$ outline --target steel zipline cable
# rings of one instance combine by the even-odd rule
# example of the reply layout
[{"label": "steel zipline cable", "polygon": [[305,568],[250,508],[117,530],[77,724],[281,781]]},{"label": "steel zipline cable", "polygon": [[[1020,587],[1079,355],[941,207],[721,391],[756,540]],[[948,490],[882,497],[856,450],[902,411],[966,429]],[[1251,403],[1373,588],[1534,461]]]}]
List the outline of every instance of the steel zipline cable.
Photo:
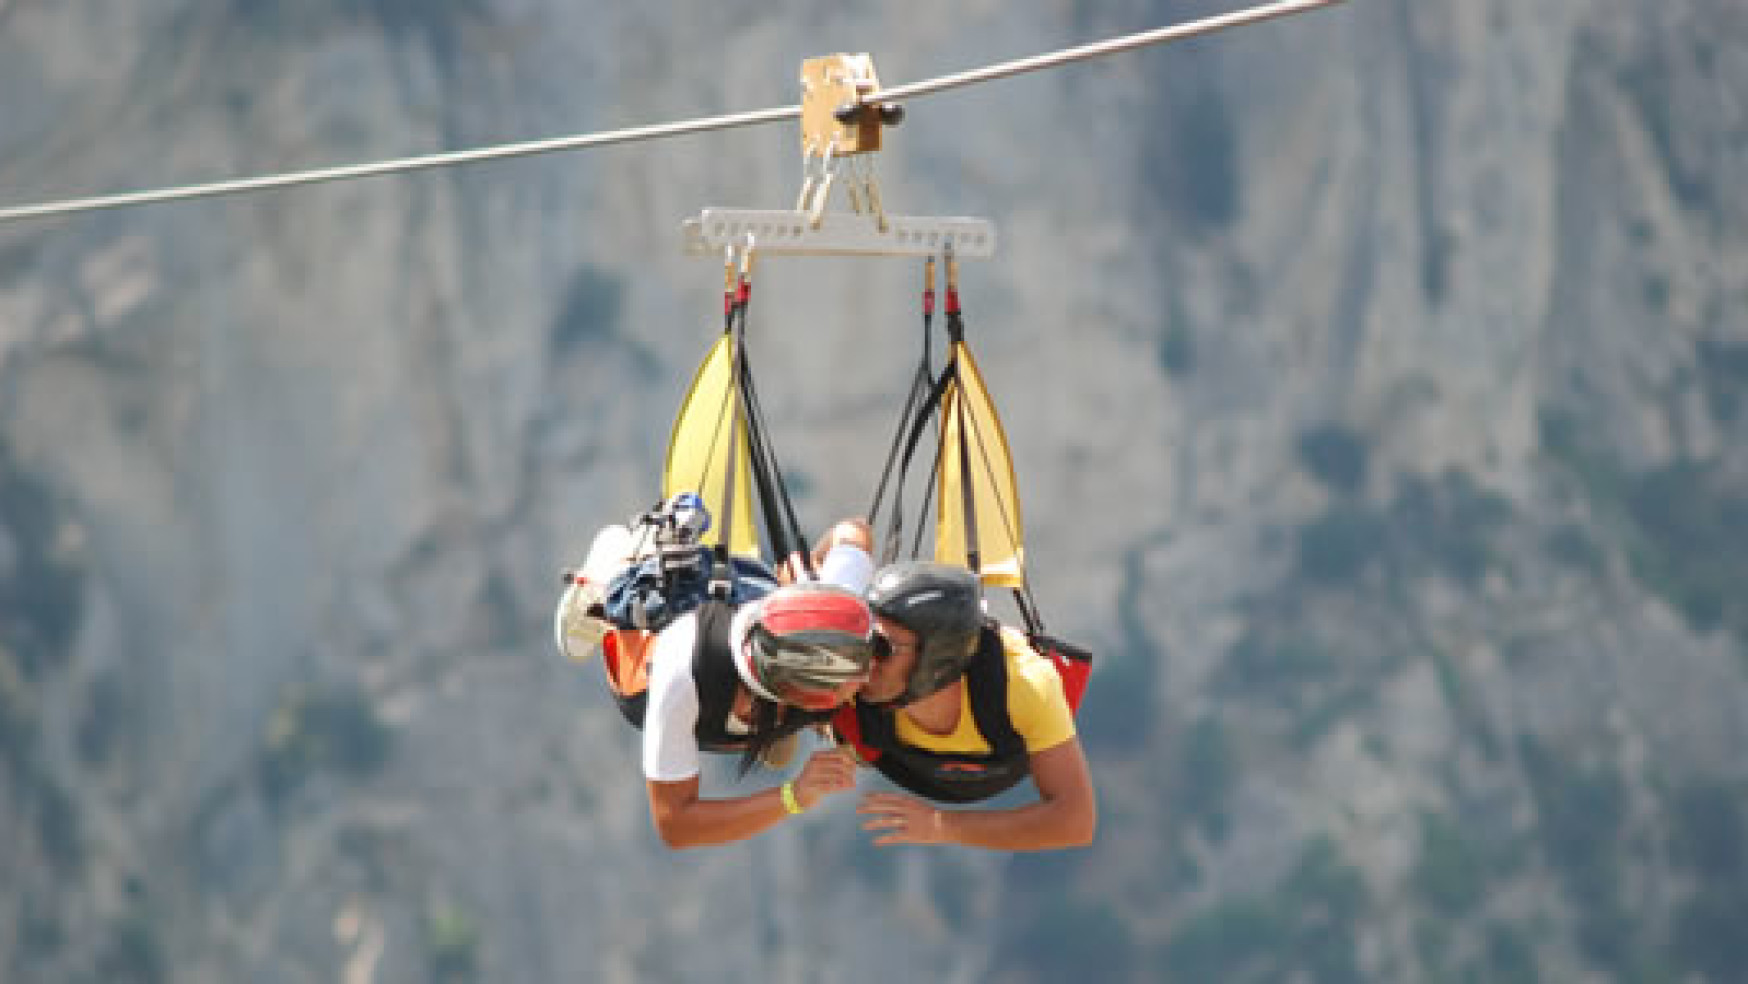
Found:
[{"label": "steel zipline cable", "polygon": [[[793,105],[681,121],[498,145],[389,160],[56,201],[0,209],[0,223],[117,208],[262,191],[633,142],[798,119],[802,107]],[[880,90],[864,101],[891,104],[956,88],[1206,34],[1330,6],[1342,0],[1279,0],[1206,18]]]}]

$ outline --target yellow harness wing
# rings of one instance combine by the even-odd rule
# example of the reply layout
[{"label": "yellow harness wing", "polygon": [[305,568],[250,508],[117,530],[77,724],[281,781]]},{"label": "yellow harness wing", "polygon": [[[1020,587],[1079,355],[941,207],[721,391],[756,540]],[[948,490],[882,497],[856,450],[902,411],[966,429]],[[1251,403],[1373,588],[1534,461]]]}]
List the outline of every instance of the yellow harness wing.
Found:
[{"label": "yellow harness wing", "polygon": [[[726,531],[730,553],[757,558],[761,552],[754,524],[749,461],[748,431],[734,381],[734,337],[726,331],[705,356],[677,413],[670,438],[662,485],[664,501],[681,492],[699,493],[715,522],[701,541],[713,545],[721,544]],[[724,517],[733,529],[724,530]]]},{"label": "yellow harness wing", "polygon": [[967,345],[962,340],[952,343],[949,372],[953,374],[940,402],[941,450],[937,473],[938,489],[935,560],[962,565],[977,572],[985,585],[1021,588],[1024,584],[1023,518],[1008,443],[993,402]]}]

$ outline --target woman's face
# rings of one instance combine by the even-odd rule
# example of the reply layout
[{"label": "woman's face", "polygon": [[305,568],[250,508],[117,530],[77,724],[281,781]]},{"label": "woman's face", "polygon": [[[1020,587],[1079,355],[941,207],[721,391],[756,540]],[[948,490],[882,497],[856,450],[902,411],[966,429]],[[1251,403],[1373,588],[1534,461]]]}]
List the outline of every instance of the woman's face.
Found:
[{"label": "woman's face", "polygon": [[876,629],[885,644],[876,644],[870,678],[861,691],[861,698],[877,703],[891,700],[903,694],[918,655],[918,639],[916,633],[887,618],[877,616]]},{"label": "woman's face", "polygon": [[834,709],[852,700],[865,686],[866,680],[858,679],[844,682],[832,691],[803,691],[790,687],[780,688],[777,695],[786,703],[811,711],[825,711]]}]

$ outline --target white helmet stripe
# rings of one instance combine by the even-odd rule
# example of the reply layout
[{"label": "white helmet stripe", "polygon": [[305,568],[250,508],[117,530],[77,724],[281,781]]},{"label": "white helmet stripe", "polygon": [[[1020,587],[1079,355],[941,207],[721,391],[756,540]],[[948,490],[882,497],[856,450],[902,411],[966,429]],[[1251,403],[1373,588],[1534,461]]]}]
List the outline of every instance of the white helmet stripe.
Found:
[{"label": "white helmet stripe", "polygon": [[769,701],[780,702],[778,697],[763,686],[757,677],[751,665],[753,641],[750,631],[734,650],[734,660],[735,666],[742,680],[755,695]]}]

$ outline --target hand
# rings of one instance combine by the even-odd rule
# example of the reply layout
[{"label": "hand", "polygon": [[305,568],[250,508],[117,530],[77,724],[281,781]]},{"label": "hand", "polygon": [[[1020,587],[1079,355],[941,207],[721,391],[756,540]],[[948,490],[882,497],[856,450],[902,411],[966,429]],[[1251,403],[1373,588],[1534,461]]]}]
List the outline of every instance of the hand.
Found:
[{"label": "hand", "polygon": [[814,752],[808,759],[794,782],[795,797],[803,809],[810,809],[824,796],[853,789],[856,783],[856,764],[847,749],[834,748]]},{"label": "hand", "polygon": [[902,844],[939,844],[948,842],[942,811],[926,803],[908,796],[890,793],[870,793],[858,806],[858,812],[868,817],[863,824],[863,830],[887,832],[873,840],[874,846],[879,847]]}]

